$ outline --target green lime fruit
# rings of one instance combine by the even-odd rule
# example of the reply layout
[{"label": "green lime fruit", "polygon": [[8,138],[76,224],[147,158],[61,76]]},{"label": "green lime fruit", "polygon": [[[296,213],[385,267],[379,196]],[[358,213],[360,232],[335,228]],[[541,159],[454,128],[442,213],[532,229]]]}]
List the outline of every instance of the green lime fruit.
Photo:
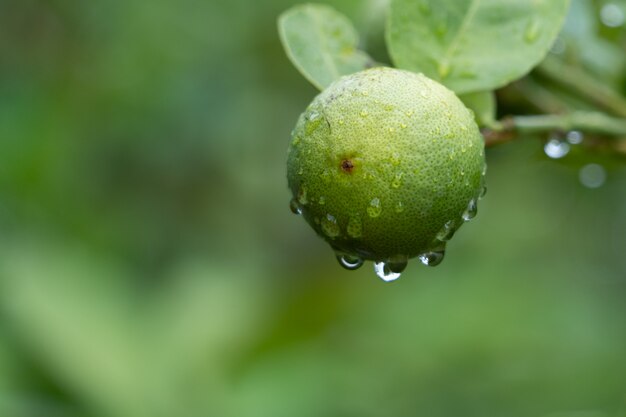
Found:
[{"label": "green lime fruit", "polygon": [[341,264],[348,269],[357,269],[366,260],[374,260],[376,273],[385,280],[395,280],[406,266],[409,258],[418,257],[426,265],[435,266],[442,260],[446,243],[460,226],[476,214],[477,201],[484,191],[484,144],[473,115],[450,90],[423,75],[401,70],[381,67],[366,70],[341,78],[318,95],[298,119],[288,151],[287,173],[289,187],[293,194],[291,208],[294,213],[301,214],[316,232],[328,242],[335,251]]}]

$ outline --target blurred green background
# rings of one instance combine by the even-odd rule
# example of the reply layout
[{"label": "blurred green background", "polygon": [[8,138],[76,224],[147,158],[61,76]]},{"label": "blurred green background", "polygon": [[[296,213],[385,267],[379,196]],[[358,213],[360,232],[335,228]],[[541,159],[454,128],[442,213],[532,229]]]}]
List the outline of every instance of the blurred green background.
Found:
[{"label": "blurred green background", "polygon": [[[353,273],[340,269],[329,247],[289,210],[285,173],[286,148],[295,119],[317,92],[289,64],[277,37],[275,18],[295,1],[207,0],[0,0],[0,416],[186,416],[253,417],[479,416],[626,417],[626,171],[623,159],[573,146],[568,156],[556,162],[545,155],[539,138],[527,138],[488,150],[488,192],[477,218],[458,232],[441,266],[429,269],[413,261],[400,280],[388,285],[376,278],[370,264]],[[601,14],[609,2],[573,0],[576,10],[553,55],[574,48],[575,62],[625,93],[626,1],[612,1],[613,21]],[[384,1],[335,1],[329,3],[353,18],[374,58],[385,61],[381,29]],[[589,184],[581,168],[592,162],[605,168],[606,180]],[[503,91],[501,112],[533,110],[518,102],[508,105]]]}]

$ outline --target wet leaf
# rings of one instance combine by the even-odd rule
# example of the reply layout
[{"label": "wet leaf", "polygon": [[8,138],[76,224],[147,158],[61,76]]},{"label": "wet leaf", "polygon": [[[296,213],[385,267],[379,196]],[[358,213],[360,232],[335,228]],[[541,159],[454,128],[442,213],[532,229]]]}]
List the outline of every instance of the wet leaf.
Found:
[{"label": "wet leaf", "polygon": [[313,85],[322,90],[342,76],[363,70],[373,65],[374,61],[364,52],[358,49],[358,35],[350,20],[329,6],[318,4],[306,4],[293,7],[285,12],[279,17],[278,24],[279,33],[282,43],[289,58],[294,65]]},{"label": "wet leaf", "polygon": [[503,2],[499,0],[394,0],[391,5],[387,29],[387,43],[391,57],[397,67],[423,73],[432,78],[441,82],[458,93],[464,93],[496,89],[522,76],[543,59],[558,34],[568,10],[569,0],[518,0]]}]

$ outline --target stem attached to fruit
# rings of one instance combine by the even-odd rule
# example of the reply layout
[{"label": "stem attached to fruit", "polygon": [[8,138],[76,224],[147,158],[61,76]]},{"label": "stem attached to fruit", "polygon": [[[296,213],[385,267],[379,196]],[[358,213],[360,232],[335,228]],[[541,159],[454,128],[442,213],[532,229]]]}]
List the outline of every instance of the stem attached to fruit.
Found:
[{"label": "stem attached to fruit", "polygon": [[607,142],[612,142],[610,147],[621,153],[626,153],[626,119],[613,117],[599,112],[574,112],[569,114],[555,115],[517,116],[507,117],[491,128],[482,130],[485,141],[485,146],[490,147],[511,141],[520,136],[554,132],[580,131],[586,134],[590,134]]}]

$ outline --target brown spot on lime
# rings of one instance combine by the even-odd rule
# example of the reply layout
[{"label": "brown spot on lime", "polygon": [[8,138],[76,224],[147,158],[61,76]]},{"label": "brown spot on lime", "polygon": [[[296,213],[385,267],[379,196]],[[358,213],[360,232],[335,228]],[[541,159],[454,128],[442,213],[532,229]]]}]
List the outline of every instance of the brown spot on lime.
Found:
[{"label": "brown spot on lime", "polygon": [[354,165],[352,161],[348,159],[344,159],[341,163],[341,168],[344,172],[349,173],[351,173],[354,168]]}]

